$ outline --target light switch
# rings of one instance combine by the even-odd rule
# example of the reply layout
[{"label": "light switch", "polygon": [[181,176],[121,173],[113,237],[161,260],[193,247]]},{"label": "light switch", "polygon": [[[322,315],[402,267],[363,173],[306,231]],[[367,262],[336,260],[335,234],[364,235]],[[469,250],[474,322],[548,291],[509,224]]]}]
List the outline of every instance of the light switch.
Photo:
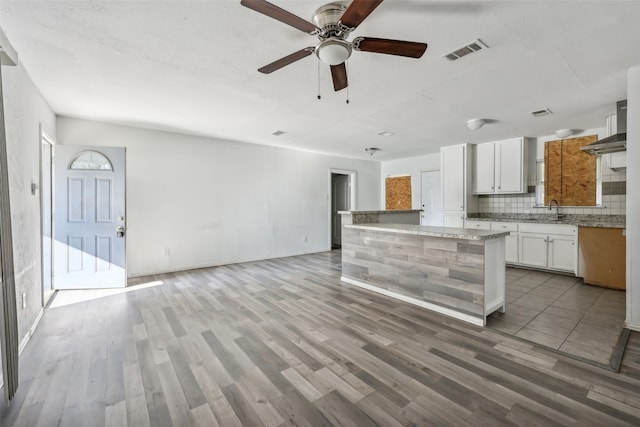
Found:
[{"label": "light switch", "polygon": [[31,194],[34,195],[35,195],[38,187],[39,186],[35,183],[31,183]]}]

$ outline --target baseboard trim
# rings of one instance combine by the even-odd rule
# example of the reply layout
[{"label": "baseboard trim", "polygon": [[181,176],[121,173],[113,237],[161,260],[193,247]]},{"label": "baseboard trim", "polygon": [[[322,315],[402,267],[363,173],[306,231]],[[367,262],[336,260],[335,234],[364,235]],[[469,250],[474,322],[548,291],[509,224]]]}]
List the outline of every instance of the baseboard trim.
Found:
[{"label": "baseboard trim", "polygon": [[358,280],[343,276],[339,279],[349,284],[374,292],[416,305],[438,313],[482,327],[484,326],[484,319],[475,317],[462,313],[421,300],[404,295],[395,292],[380,288]]}]

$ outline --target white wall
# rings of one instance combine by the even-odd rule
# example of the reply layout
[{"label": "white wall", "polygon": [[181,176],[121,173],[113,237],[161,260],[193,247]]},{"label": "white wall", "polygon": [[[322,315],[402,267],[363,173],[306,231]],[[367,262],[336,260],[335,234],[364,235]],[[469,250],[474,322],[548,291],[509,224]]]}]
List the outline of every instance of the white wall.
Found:
[{"label": "white wall", "polygon": [[420,172],[428,170],[440,170],[440,153],[431,154],[382,162],[380,174],[380,206],[376,209],[384,209],[386,196],[385,187],[385,178],[391,175],[396,175],[407,174],[411,175],[412,209],[421,209],[421,196],[420,191],[421,179]]},{"label": "white wall", "polygon": [[627,113],[628,120],[627,127],[627,198],[626,213],[627,223],[626,227],[627,241],[627,255],[626,290],[627,304],[626,327],[640,331],[640,265],[638,258],[640,251],[640,191],[639,187],[640,179],[640,120],[637,119],[640,115],[640,67],[629,69],[627,81],[628,86],[627,91],[628,108]]},{"label": "white wall", "polygon": [[[7,138],[9,185],[13,241],[18,320],[18,335],[21,342],[25,339],[42,309],[40,201],[39,190],[35,195],[31,195],[31,183],[40,183],[40,124],[51,135],[55,135],[55,116],[21,64],[12,67],[2,66],[4,98],[5,127]],[[22,293],[26,295],[26,308],[22,308]]]},{"label": "white wall", "polygon": [[380,164],[376,162],[344,158],[286,149],[184,135],[180,134],[59,117],[57,123],[58,144],[122,146],[127,148],[127,241],[128,276],[137,276],[161,272],[330,250],[330,210],[329,189],[331,168],[357,171],[357,209],[378,209]]}]

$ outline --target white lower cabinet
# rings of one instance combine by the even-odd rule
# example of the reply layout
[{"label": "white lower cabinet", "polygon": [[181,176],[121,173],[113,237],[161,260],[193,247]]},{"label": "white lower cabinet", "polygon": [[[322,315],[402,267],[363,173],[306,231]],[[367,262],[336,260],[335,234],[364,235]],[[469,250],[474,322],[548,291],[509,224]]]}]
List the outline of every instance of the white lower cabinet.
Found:
[{"label": "white lower cabinet", "polygon": [[571,271],[577,274],[577,240],[575,237],[564,235],[549,235],[548,239],[548,267],[552,269]]},{"label": "white lower cabinet", "polygon": [[519,247],[519,263],[523,265],[568,272],[577,273],[577,227],[572,225],[550,224],[536,224],[524,223],[520,224],[518,237]]},{"label": "white lower cabinet", "polygon": [[511,233],[505,237],[505,261],[508,263],[515,264],[519,262],[518,233],[518,223],[500,222],[491,222],[491,230],[496,231],[508,231]]},{"label": "white lower cabinet", "polygon": [[[510,232],[505,238],[505,259],[506,263],[559,271],[570,272],[577,274],[577,261],[578,257],[577,242],[577,226],[564,224],[530,223],[501,222],[472,219],[464,219],[464,228]],[[452,221],[462,221],[461,216],[452,216]]]},{"label": "white lower cabinet", "polygon": [[543,234],[519,233],[519,250],[520,254],[519,263],[521,264],[546,268],[547,266],[547,236]]}]

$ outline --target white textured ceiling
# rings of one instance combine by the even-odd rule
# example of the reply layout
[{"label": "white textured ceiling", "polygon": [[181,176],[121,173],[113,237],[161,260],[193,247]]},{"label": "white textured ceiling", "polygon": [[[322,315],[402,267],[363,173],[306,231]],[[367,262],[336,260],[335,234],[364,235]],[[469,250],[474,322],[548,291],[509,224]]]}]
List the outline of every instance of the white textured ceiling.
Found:
[{"label": "white textured ceiling", "polygon": [[[437,152],[440,146],[466,142],[475,143],[521,136],[548,135],[561,128],[584,129],[604,126],[606,116],[615,112],[615,101],[626,98],[626,69],[640,65],[640,1],[457,1],[385,0],[352,35],[421,41],[430,45],[421,60],[355,51],[348,62],[349,104],[345,103],[347,91],[333,92],[328,66],[322,65],[318,82],[318,61],[313,55],[266,76],[256,69],[297,50],[316,44],[316,38],[241,6],[240,0],[182,1],[0,1],[0,24],[35,83],[56,114],[247,142],[288,147],[367,159],[364,148],[374,146],[383,149],[374,159],[384,160]],[[323,1],[272,0],[274,4],[308,20]],[[443,55],[480,37],[490,48],[453,62],[443,59]],[[491,122],[475,132],[466,128],[466,119],[485,118]],[[534,119],[528,112],[548,107],[555,114]],[[382,130],[395,133],[388,138],[376,135]],[[287,132],[280,136],[271,135],[276,129]],[[319,85],[322,99],[317,99]]]}]

